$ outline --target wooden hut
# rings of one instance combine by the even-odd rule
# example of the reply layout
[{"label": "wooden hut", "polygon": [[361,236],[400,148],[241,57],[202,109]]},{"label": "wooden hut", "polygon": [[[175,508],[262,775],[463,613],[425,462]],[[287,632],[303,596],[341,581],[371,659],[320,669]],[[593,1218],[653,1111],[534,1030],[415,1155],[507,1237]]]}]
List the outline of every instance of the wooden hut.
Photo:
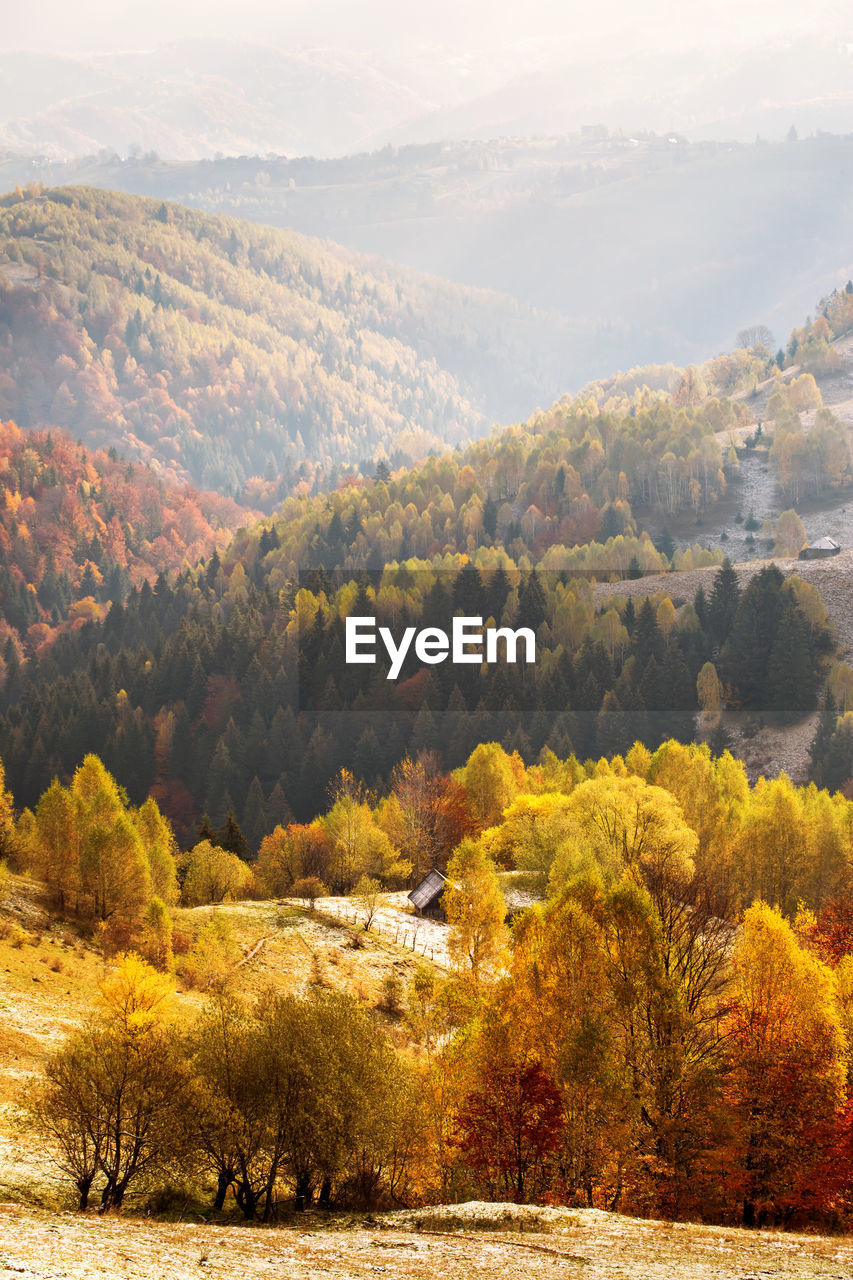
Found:
[{"label": "wooden hut", "polygon": [[824,536],[815,542],[803,548],[799,553],[799,560],[811,560],[831,557],[840,553],[841,549],[840,544],[828,536]]},{"label": "wooden hut", "polygon": [[408,899],[414,905],[417,915],[438,920],[445,920],[445,913],[440,901],[448,882],[439,870],[433,869],[408,895]]}]

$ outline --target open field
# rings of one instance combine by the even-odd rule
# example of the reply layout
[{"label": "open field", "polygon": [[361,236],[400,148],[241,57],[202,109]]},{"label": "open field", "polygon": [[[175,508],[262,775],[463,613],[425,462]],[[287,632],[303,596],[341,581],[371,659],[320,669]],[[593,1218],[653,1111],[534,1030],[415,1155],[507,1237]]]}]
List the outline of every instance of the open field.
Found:
[{"label": "open field", "polygon": [[[36,1280],[160,1279],[273,1276],[296,1280],[325,1276],[346,1280],[377,1275],[421,1280],[459,1276],[511,1280],[541,1275],[616,1280],[756,1280],[760,1276],[788,1276],[808,1280],[843,1280],[853,1273],[853,1239],[644,1221],[602,1212],[477,1203],[383,1214],[289,1215],[275,1226],[237,1223],[231,1215],[212,1222],[198,1203],[175,1194],[169,1220],[147,1216],[144,1200],[120,1216],[69,1213],[68,1187],[33,1136],[16,1132],[16,1098],[63,1036],[81,1022],[109,965],[73,926],[51,922],[43,907],[39,886],[19,876],[0,920],[0,1276]],[[190,936],[213,915],[229,923],[236,983],[248,993],[268,987],[303,992],[316,985],[350,989],[365,1005],[380,1006],[383,980],[393,970],[405,984],[422,958],[380,935],[359,933],[332,918],[346,903],[330,899],[324,912],[299,911],[290,903],[250,902],[176,912],[176,927]],[[191,1017],[203,995],[184,983],[177,996],[181,1013]],[[389,922],[404,914],[395,894],[384,907]],[[404,1041],[405,1030],[384,1013],[393,1035]]]},{"label": "open field", "polygon": [[[471,1213],[472,1227],[465,1225],[467,1206],[453,1206],[447,1226],[435,1211],[325,1220],[309,1214],[296,1226],[267,1228],[43,1213],[14,1204],[0,1204],[0,1277],[46,1280],[61,1276],[79,1280],[121,1276],[133,1280],[161,1277],[177,1280],[203,1275],[218,1278],[268,1276],[299,1280],[323,1276],[343,1280],[379,1275],[417,1280],[468,1276],[486,1280],[522,1280],[530,1276],[561,1276],[600,1280],[758,1280],[759,1276],[795,1277],[799,1280],[846,1280],[853,1270],[853,1243],[848,1239],[738,1230],[637,1220],[593,1210],[518,1213],[517,1230],[477,1230],[483,1214]],[[425,1230],[414,1225],[419,1218],[430,1225]]]},{"label": "open field", "polygon": [[[44,908],[41,887],[24,877],[16,877],[9,901],[0,911],[0,1200],[23,1201],[54,1210],[68,1205],[69,1188],[34,1137],[19,1133],[17,1102],[29,1082],[38,1076],[42,1063],[82,1021],[93,1005],[99,982],[112,967],[73,925],[54,921]],[[266,989],[302,995],[317,987],[350,992],[366,1007],[375,1010],[397,1042],[407,1040],[398,1018],[383,1010],[383,983],[395,973],[403,990],[419,965],[430,960],[385,936],[336,921],[332,914],[302,910],[291,904],[265,901],[228,903],[221,906],[174,910],[175,928],[189,940],[214,917],[226,925],[230,939],[229,962],[236,988],[251,996]],[[182,957],[178,956],[178,1016],[188,1020],[202,1007],[204,992],[180,978]]]}]

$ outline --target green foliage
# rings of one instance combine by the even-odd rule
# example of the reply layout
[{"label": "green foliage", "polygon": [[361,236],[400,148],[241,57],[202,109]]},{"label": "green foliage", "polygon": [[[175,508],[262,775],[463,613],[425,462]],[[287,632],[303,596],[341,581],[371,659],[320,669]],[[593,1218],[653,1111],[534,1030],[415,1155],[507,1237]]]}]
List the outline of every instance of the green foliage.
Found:
[{"label": "green foliage", "polygon": [[[400,849],[423,869],[445,858],[467,831],[495,823],[516,794],[513,770],[549,748],[562,758],[626,753],[638,739],[652,750],[670,737],[689,742],[696,734],[697,676],[712,656],[726,698],[781,718],[802,714],[814,705],[819,667],[830,646],[821,599],[804,584],[766,569],[741,596],[733,569],[720,569],[701,619],[693,604],[676,607],[661,590],[638,608],[618,592],[595,602],[590,581],[563,571],[538,571],[534,598],[511,561],[475,568],[460,558],[392,565],[380,574],[311,572],[297,584],[246,558],[250,587],[235,598],[227,592],[234,562],[183,573],[175,583],[133,591],[123,609],[115,605],[103,625],[81,629],[7,679],[5,715],[0,716],[0,749],[19,803],[34,807],[54,776],[71,776],[85,750],[94,750],[142,807],[149,790],[185,845],[206,839],[242,849],[237,826],[264,835],[327,810],[328,787],[344,768],[370,788],[385,783],[408,756],[413,773],[395,782],[395,803],[375,814],[363,798],[344,794],[323,827],[283,849],[260,852],[271,892],[284,894],[292,880],[311,874],[346,891],[365,873],[387,881],[405,874],[392,849]],[[397,682],[385,680],[384,668],[344,663],[344,616],[358,610],[395,630],[404,616],[412,624],[449,626],[455,595],[480,596],[483,613],[515,627],[521,606],[540,612],[536,664],[422,667],[410,653]],[[148,870],[163,901],[175,900],[153,813]],[[442,776],[464,764],[478,751],[456,782],[468,792],[464,804],[449,785],[414,764],[423,752]],[[212,814],[206,833],[195,836],[199,814]]]}]

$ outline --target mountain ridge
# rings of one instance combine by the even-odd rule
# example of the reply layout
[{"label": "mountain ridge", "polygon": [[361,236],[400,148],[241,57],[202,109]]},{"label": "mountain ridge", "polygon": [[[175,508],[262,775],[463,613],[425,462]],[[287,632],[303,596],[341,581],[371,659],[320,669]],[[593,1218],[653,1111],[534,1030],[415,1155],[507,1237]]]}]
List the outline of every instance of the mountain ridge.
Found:
[{"label": "mountain ridge", "polygon": [[0,413],[24,426],[65,426],[95,447],[109,443],[160,468],[165,477],[244,496],[247,506],[263,506],[299,484],[333,483],[341,470],[377,456],[420,457],[437,447],[485,433],[501,407],[511,417],[514,404],[528,412],[536,387],[557,386],[566,325],[491,293],[460,287],[299,235],[210,216],[162,202],[77,187],[48,192],[29,188],[0,200]]}]

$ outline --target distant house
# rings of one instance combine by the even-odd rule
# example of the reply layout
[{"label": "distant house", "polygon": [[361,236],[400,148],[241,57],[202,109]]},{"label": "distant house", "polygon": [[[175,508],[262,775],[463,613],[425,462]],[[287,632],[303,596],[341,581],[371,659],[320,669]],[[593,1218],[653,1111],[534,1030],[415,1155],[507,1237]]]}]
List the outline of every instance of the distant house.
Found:
[{"label": "distant house", "polygon": [[439,870],[433,869],[408,895],[409,900],[415,908],[417,914],[422,917],[427,917],[443,921],[446,917],[440,901],[448,882]]},{"label": "distant house", "polygon": [[803,548],[799,554],[799,560],[809,560],[827,558],[839,554],[841,550],[840,544],[828,536],[824,536],[815,542]]}]

